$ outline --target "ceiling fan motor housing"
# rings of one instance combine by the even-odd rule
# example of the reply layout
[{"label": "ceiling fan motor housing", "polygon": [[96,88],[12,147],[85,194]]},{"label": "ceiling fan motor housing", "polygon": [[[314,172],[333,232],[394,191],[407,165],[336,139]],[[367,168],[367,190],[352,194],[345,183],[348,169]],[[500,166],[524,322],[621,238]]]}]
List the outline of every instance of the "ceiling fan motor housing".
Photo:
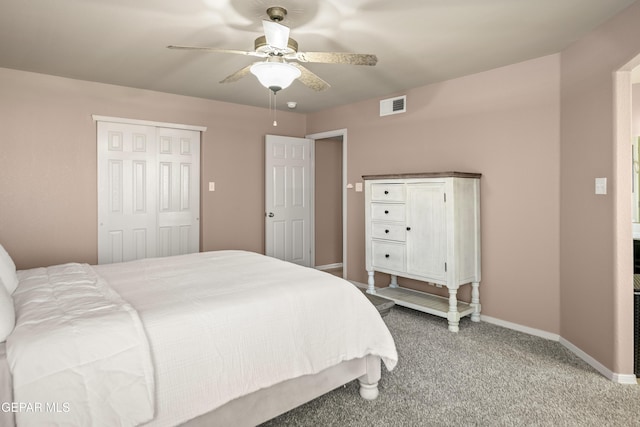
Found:
[{"label": "ceiling fan motor housing", "polygon": [[[254,47],[255,51],[264,52],[269,52],[272,50],[271,46],[267,43],[265,35],[260,37],[256,38],[254,42]],[[289,38],[287,45],[287,49],[282,52],[283,55],[294,53],[298,52],[298,44],[296,40]]]}]

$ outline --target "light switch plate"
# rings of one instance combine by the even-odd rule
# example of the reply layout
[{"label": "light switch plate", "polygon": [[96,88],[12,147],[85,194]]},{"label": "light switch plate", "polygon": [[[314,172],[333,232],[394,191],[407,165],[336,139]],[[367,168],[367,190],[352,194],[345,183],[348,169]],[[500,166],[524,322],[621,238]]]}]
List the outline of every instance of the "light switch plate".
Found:
[{"label": "light switch plate", "polygon": [[607,180],[606,176],[601,178],[595,178],[595,194],[598,195],[603,195],[607,194]]},{"label": "light switch plate", "polygon": [[355,191],[358,192],[362,192],[363,190],[363,186],[362,182],[359,182],[355,183]]},{"label": "light switch plate", "polygon": [[209,190],[210,192],[215,191],[215,182],[209,182]]}]

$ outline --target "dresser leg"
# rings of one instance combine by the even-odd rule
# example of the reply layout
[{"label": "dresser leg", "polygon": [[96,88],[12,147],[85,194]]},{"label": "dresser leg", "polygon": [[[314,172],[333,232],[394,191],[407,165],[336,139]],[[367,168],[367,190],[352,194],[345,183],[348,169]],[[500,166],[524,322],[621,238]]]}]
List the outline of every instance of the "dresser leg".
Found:
[{"label": "dresser leg", "polygon": [[374,288],[375,282],[374,275],[374,271],[368,271],[368,287],[366,292],[370,294],[375,294],[375,286]]},{"label": "dresser leg", "polygon": [[397,280],[397,276],[395,275],[391,275],[391,281],[389,285],[389,287],[394,288],[398,288],[399,286]]},{"label": "dresser leg", "polygon": [[459,332],[459,325],[460,315],[457,308],[457,289],[449,289],[449,310],[447,316],[449,326],[448,327],[449,331],[454,332]]},{"label": "dresser leg", "polygon": [[472,282],[471,287],[472,285],[471,306],[474,310],[471,315],[471,320],[475,322],[480,322],[480,314],[481,308],[479,296],[479,282]]}]

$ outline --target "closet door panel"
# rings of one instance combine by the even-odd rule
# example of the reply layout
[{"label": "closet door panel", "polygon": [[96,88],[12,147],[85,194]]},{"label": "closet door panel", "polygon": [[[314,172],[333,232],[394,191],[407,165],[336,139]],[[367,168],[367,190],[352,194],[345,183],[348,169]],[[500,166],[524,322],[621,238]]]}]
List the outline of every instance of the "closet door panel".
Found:
[{"label": "closet door panel", "polygon": [[158,225],[163,231],[163,242],[159,246],[161,256],[177,255],[195,252],[199,252],[199,185],[200,169],[199,165],[200,141],[200,132],[165,128],[158,128],[158,139],[160,143],[158,153],[158,161],[160,165],[160,204],[158,212]]},{"label": "closet door panel", "polygon": [[156,170],[154,159],[155,153],[151,150],[155,136],[155,128],[136,125],[102,122],[98,122],[98,260],[98,264],[127,261],[156,255],[156,189],[154,185]]}]

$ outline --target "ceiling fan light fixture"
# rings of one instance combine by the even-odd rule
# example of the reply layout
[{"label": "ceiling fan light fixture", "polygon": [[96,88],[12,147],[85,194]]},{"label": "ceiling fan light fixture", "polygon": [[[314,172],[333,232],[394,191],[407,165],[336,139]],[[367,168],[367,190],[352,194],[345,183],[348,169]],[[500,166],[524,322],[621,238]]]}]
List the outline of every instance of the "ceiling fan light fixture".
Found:
[{"label": "ceiling fan light fixture", "polygon": [[275,93],[280,90],[286,88],[291,85],[293,81],[301,76],[301,71],[296,67],[290,64],[283,62],[274,62],[266,61],[253,64],[250,69],[251,73],[255,75],[263,86],[271,90]]}]

